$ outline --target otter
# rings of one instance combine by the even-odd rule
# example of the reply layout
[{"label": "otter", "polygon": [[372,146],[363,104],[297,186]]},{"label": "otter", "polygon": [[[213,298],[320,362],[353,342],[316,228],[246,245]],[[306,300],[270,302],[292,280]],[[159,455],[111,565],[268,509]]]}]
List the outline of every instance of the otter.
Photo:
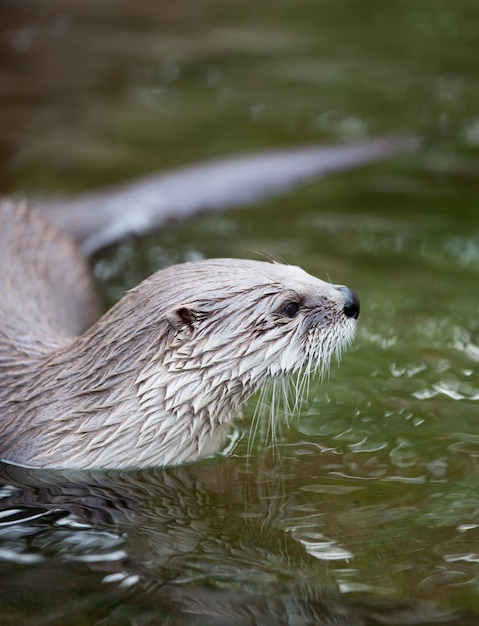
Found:
[{"label": "otter", "polygon": [[[128,293],[101,318],[88,266],[78,244],[88,241],[87,252],[97,247],[91,244],[94,224],[78,232],[78,210],[60,212],[56,206],[44,205],[33,209],[6,199],[0,205],[0,459],[39,468],[119,468],[173,465],[196,460],[222,449],[232,421],[246,400],[269,382],[286,378],[299,371],[325,370],[332,356],[339,353],[353,338],[360,308],[358,296],[349,288],[326,283],[293,266],[254,260],[212,259],[178,265],[157,272]],[[344,168],[383,158],[412,146],[384,140],[363,145],[363,160],[356,146],[354,160],[346,161]],[[322,174],[325,168],[311,163],[322,151],[307,149],[308,158],[292,177],[297,182]],[[108,214],[119,195],[111,192],[91,197],[83,208],[86,213],[96,205],[101,220],[106,202]],[[114,231],[115,210],[103,225],[102,242],[111,243],[120,233],[129,232],[131,224]],[[265,185],[253,198],[275,194],[275,185]],[[208,193],[211,207],[218,208],[218,199],[209,187]],[[159,211],[152,225],[172,217]],[[194,210],[205,209],[201,192]],[[153,184],[149,181],[138,184],[140,190]],[[284,190],[284,181],[278,181],[277,191]],[[236,205],[234,194],[225,204]]]},{"label": "otter", "polygon": [[[131,467],[174,464],[194,460],[219,450],[241,405],[266,382],[306,369],[325,367],[330,358],[353,338],[360,303],[354,291],[318,280],[297,267],[251,260],[215,259],[176,265],[156,273],[132,290],[82,335],[90,320],[84,315],[82,302],[91,300],[87,269],[73,243],[38,213],[8,201],[0,205],[0,256],[2,300],[0,304],[0,393],[1,419],[0,456],[6,460],[35,467]],[[54,254],[55,264],[47,257]]]}]

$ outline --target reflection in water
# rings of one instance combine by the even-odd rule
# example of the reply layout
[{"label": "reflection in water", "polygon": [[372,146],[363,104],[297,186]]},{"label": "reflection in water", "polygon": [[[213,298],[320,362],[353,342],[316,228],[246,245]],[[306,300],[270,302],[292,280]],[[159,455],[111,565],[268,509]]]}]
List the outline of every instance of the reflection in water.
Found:
[{"label": "reflection in water", "polygon": [[[336,586],[321,561],[309,558],[301,545],[282,530],[283,500],[258,491],[272,489],[266,483],[253,495],[248,479],[222,465],[191,467],[139,473],[72,473],[40,472],[2,465],[2,504],[1,533],[4,559],[18,565],[24,563],[49,565],[53,560],[66,579],[82,564],[96,572],[107,591],[116,588],[123,602],[129,603],[130,592],[135,599],[142,598],[142,611],[152,603],[159,603],[158,612],[180,612],[185,623],[206,623],[243,623],[247,616],[250,623],[305,623],[341,623],[343,612],[351,624],[352,614],[339,604]],[[45,577],[37,576],[37,592],[42,592]],[[249,488],[250,505],[244,502],[246,484]],[[15,593],[15,582],[9,582],[10,593]]]},{"label": "reflection in water", "polygon": [[328,560],[354,556],[319,538],[320,516],[307,517],[310,529],[293,529],[291,496],[287,497],[274,467],[259,480],[251,481],[250,467],[220,463],[142,472],[64,472],[31,470],[4,464],[0,465],[1,496],[0,532],[4,607],[18,617],[29,613],[21,605],[22,589],[28,588],[38,606],[36,610],[51,612],[49,593],[54,588],[63,623],[70,623],[69,604],[79,592],[84,598],[81,612],[109,615],[109,619],[129,615],[132,621],[148,614],[148,623],[158,623],[168,614],[177,624],[341,624],[392,623],[412,624],[436,618],[450,622],[457,613],[428,605],[357,597],[353,603],[344,601],[328,566]]}]

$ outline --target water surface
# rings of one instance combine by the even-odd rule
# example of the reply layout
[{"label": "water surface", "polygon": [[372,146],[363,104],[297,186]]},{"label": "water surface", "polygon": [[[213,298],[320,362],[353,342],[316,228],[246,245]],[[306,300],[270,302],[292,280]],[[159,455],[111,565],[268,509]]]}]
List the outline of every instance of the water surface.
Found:
[{"label": "water surface", "polygon": [[354,287],[361,296],[362,309],[357,341],[325,382],[314,384],[299,416],[277,431],[275,446],[268,437],[267,414],[257,432],[251,425],[256,403],[251,401],[238,425],[238,441],[231,453],[185,468],[136,472],[31,472],[8,466],[1,467],[0,568],[0,622],[11,624],[371,624],[479,624],[479,554],[478,301],[479,235],[477,174],[479,170],[478,10],[474,2],[287,1],[267,4],[188,0],[172,4],[148,2],[61,2],[4,4],[2,30],[5,51],[0,80],[2,125],[0,177],[2,191],[32,197],[74,193],[150,171],[243,150],[315,142],[345,142],[408,130],[425,136],[424,146],[414,154],[309,186],[280,199],[217,216],[205,216],[137,242],[127,242],[95,260],[93,269],[107,303],[153,271],[175,262],[211,256],[273,257],[297,264],[321,278]]}]

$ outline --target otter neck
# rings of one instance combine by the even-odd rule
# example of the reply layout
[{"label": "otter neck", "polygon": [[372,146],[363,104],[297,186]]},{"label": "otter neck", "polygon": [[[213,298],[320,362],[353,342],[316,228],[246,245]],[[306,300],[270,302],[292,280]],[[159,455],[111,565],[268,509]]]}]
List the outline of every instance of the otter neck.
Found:
[{"label": "otter neck", "polygon": [[[221,449],[228,434],[232,418],[238,414],[240,405],[261,385],[262,379],[254,380],[249,376],[233,380],[222,364],[214,362],[199,375],[186,341],[182,351],[174,344],[173,329],[166,327],[159,330],[155,325],[142,326],[137,314],[136,319],[120,309],[109,312],[85,334],[49,354],[32,360],[27,371],[21,374],[22,366],[18,365],[18,385],[11,395],[24,400],[26,409],[21,418],[23,429],[27,423],[31,431],[27,450],[20,447],[22,464],[50,467],[110,467],[114,457],[116,467],[174,464],[194,460]],[[14,438],[19,425],[12,422],[6,440]],[[24,383],[33,374],[37,382],[34,388]],[[192,382],[184,375],[189,363],[192,371]],[[119,316],[129,322],[118,330]]]}]

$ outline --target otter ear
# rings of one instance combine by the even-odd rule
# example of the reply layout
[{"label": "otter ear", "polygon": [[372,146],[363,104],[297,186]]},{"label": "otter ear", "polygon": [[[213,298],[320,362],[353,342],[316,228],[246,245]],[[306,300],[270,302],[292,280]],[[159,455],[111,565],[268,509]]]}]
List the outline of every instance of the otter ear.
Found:
[{"label": "otter ear", "polygon": [[167,316],[168,323],[175,333],[175,342],[181,342],[188,339],[193,335],[195,323],[197,317],[196,313],[193,309],[186,307],[182,307],[170,312]]},{"label": "otter ear", "polygon": [[196,313],[193,309],[186,307],[180,307],[174,311],[168,316],[168,320],[170,324],[176,328],[183,328],[186,326],[193,330],[196,317]]}]

